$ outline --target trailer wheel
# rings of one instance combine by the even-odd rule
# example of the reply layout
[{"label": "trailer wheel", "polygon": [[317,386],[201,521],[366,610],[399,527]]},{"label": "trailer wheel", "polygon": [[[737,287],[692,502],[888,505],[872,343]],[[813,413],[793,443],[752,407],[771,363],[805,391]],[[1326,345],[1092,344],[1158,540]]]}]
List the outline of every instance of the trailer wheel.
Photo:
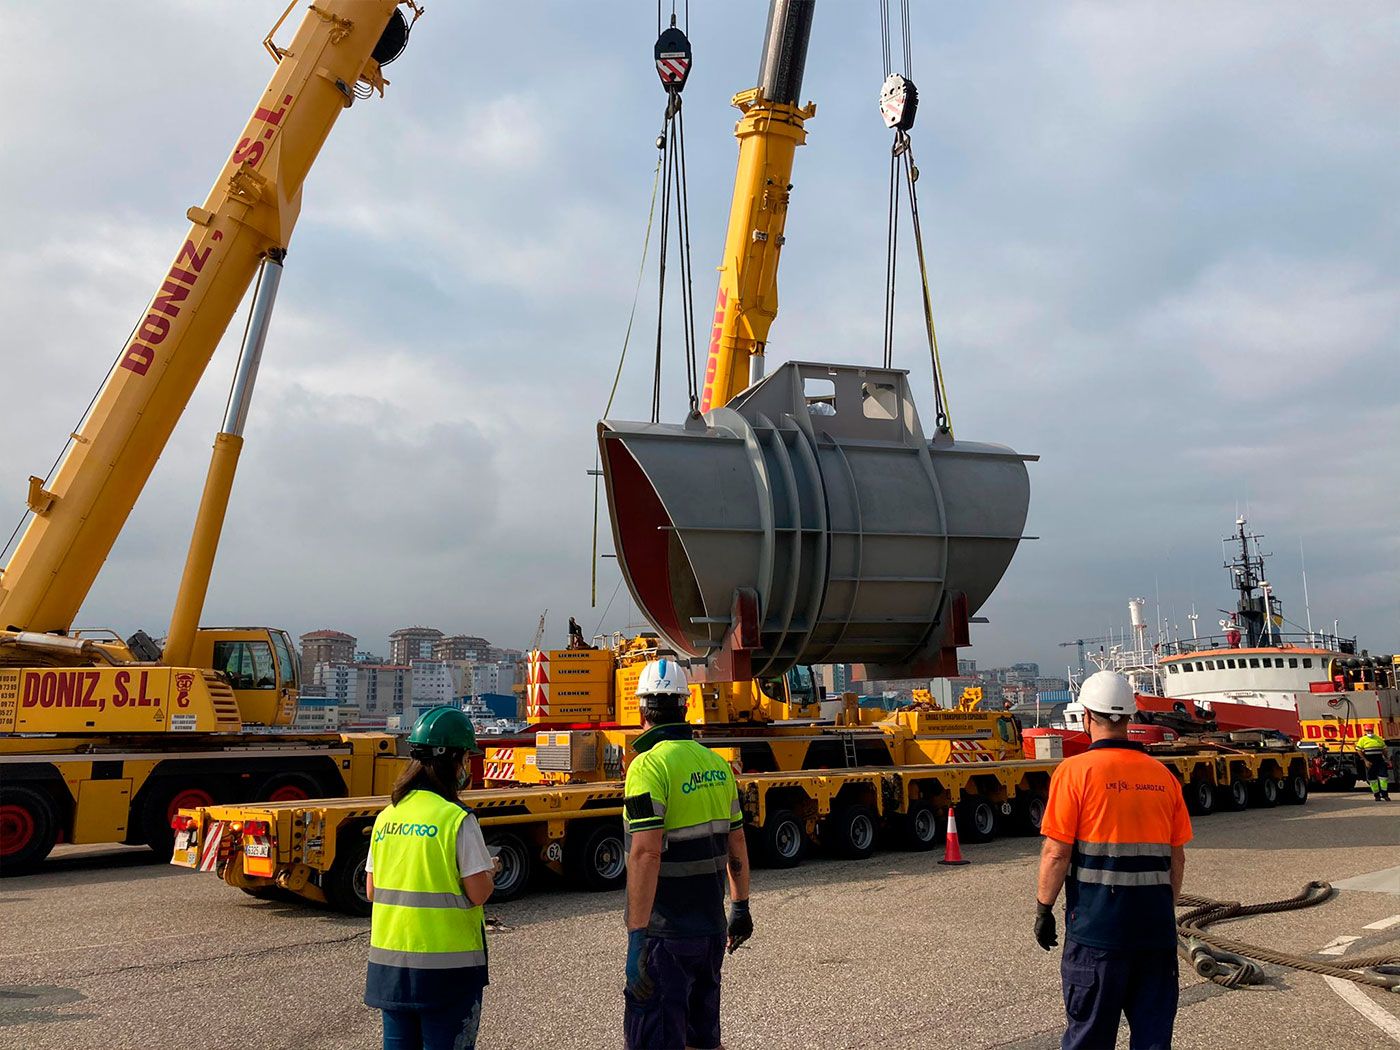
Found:
[{"label": "trailer wheel", "polygon": [[806,833],[802,822],[793,811],[785,809],[775,809],[769,811],[763,825],[756,830],[758,848],[756,852],[759,858],[766,866],[774,868],[793,868],[801,862],[806,843]]},{"label": "trailer wheel", "polygon": [[1284,780],[1281,792],[1281,801],[1287,804],[1300,805],[1306,802],[1309,792],[1309,785],[1306,776],[1299,774],[1291,774]]},{"label": "trailer wheel", "polygon": [[1263,808],[1271,808],[1277,805],[1280,800],[1280,793],[1279,781],[1272,776],[1265,774],[1255,785],[1251,799],[1253,805]]},{"label": "trailer wheel", "polygon": [[515,899],[523,894],[528,886],[532,873],[532,862],[530,854],[521,838],[512,832],[494,832],[484,835],[487,848],[496,851],[502,867],[496,878],[491,899],[496,902],[503,902]]},{"label": "trailer wheel", "polygon": [[1192,815],[1205,816],[1214,812],[1216,804],[1216,796],[1214,784],[1204,778],[1194,780],[1186,787],[1184,792],[1188,810]]},{"label": "trailer wheel", "polygon": [[932,849],[938,842],[941,832],[936,811],[928,802],[917,801],[910,804],[907,814],[900,821],[899,840],[903,848],[913,851],[926,851]]},{"label": "trailer wheel", "polygon": [[873,854],[877,841],[877,816],[873,807],[859,803],[840,806],[832,810],[825,823],[823,830],[823,840],[837,855],[850,859],[863,859]]},{"label": "trailer wheel", "polygon": [[962,840],[975,843],[988,841],[995,836],[997,827],[997,817],[996,808],[990,800],[980,796],[957,803],[956,814],[959,836]]},{"label": "trailer wheel", "polygon": [[367,878],[365,869],[370,847],[368,835],[363,834],[364,827],[345,829],[337,845],[336,857],[321,886],[329,902],[337,910],[353,916],[369,916],[372,910],[372,904],[367,895]]},{"label": "trailer wheel", "polygon": [[1046,800],[1043,796],[1033,793],[1025,793],[1017,797],[1015,808],[1017,829],[1019,833],[1029,835],[1038,835],[1046,809]]},{"label": "trailer wheel", "polygon": [[1249,801],[1250,791],[1248,782],[1237,778],[1230,781],[1220,801],[1222,809],[1226,811],[1240,811],[1246,808]]},{"label": "trailer wheel", "polygon": [[174,833],[170,824],[180,809],[212,806],[216,803],[215,790],[205,782],[170,779],[151,783],[142,807],[141,828],[143,840],[153,852],[168,860],[173,851]]},{"label": "trailer wheel", "polygon": [[564,866],[569,877],[591,891],[608,891],[618,889],[625,883],[627,854],[621,825],[611,822],[601,822],[579,829],[566,844]]},{"label": "trailer wheel", "polygon": [[57,818],[51,800],[39,790],[21,786],[0,788],[0,875],[17,875],[33,869],[49,854],[57,840]]}]

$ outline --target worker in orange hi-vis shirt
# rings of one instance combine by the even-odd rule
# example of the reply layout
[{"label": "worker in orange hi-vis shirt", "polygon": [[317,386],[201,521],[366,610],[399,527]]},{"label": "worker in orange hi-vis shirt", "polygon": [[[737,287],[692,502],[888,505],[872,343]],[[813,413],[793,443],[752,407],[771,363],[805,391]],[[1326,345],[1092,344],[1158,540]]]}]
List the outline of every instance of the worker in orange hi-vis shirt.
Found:
[{"label": "worker in orange hi-vis shirt", "polygon": [[1132,1050],[1169,1049],[1178,1000],[1175,906],[1180,892],[1185,863],[1184,846],[1193,836],[1180,784],[1170,771],[1126,735],[1136,706],[1133,688],[1123,676],[1104,670],[1087,679],[1078,695],[1092,743],[1086,752],[1063,761],[1053,775],[1041,832],[1045,836],[1037,887],[1036,941],[1047,951],[1058,944],[1053,907],[1062,887],[1066,889],[1066,941],[1061,968],[1067,1027],[1062,1042],[1063,1050],[1096,1050],[1114,1047],[1121,1018],[1127,1015]]}]

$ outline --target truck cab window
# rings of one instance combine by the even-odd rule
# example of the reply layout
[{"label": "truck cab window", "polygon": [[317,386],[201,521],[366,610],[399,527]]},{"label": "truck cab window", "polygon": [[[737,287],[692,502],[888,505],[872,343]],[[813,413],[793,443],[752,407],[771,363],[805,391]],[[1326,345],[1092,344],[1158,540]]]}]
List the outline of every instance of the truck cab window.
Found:
[{"label": "truck cab window", "polygon": [[298,688],[298,669],[297,658],[292,651],[287,635],[281,631],[272,631],[271,636],[276,653],[280,685],[290,689]]},{"label": "truck cab window", "polygon": [[276,689],[276,675],[271,646],[265,641],[226,641],[214,643],[213,668],[225,674],[234,689]]}]

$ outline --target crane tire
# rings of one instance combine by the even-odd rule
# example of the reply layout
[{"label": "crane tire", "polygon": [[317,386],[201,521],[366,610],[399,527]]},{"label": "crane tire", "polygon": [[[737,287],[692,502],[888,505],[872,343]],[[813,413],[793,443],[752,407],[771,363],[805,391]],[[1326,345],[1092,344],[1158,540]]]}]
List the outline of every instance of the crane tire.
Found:
[{"label": "crane tire", "polygon": [[16,785],[0,787],[0,875],[19,875],[31,871],[45,859],[57,841],[58,827],[57,815],[51,799],[43,792],[27,786]]}]

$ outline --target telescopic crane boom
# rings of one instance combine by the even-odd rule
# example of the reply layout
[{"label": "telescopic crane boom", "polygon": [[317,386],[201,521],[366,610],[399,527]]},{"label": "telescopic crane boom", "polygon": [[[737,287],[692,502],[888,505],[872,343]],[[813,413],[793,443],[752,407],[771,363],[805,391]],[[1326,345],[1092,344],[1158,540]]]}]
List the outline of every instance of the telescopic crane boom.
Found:
[{"label": "telescopic crane boom", "polygon": [[396,0],[317,0],[287,47],[266,43],[279,62],[269,84],[245,126],[204,204],[187,210],[191,225],[134,332],[75,434],[52,480],[31,476],[28,497],[31,520],[0,577],[0,629],[43,633],[68,631],[262,260],[286,250],[301,207],[302,184],[337,118],[352,103],[361,84],[382,90],[381,60],[393,59],[403,44],[407,26]]},{"label": "telescopic crane boom", "polygon": [[815,104],[799,105],[815,0],[771,0],[757,86],[735,94],[732,104],[743,113],[734,132],[740,144],[735,186],[720,273],[710,345],[700,404],[701,413],[724,404],[762,376],[766,341],[778,308],[777,277],[790,195],[795,149],[805,143],[805,121],[816,113]]}]

